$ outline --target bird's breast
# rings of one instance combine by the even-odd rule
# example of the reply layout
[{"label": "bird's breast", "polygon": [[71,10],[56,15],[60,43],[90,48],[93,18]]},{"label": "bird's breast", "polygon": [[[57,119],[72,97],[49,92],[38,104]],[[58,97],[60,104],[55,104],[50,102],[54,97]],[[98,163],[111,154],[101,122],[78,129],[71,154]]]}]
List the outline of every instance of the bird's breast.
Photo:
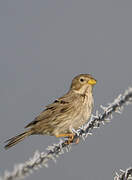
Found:
[{"label": "bird's breast", "polygon": [[75,129],[77,129],[86,123],[89,119],[91,115],[93,107],[93,97],[91,93],[91,96],[85,96],[82,105],[81,103],[80,109],[79,109],[74,113],[78,113],[74,118],[74,120],[72,122],[71,127]]},{"label": "bird's breast", "polygon": [[94,104],[93,99],[92,93],[91,95],[85,97],[83,107],[82,113],[83,111],[82,116],[82,120],[85,124],[87,122],[91,115],[91,114],[93,107],[93,102]]}]

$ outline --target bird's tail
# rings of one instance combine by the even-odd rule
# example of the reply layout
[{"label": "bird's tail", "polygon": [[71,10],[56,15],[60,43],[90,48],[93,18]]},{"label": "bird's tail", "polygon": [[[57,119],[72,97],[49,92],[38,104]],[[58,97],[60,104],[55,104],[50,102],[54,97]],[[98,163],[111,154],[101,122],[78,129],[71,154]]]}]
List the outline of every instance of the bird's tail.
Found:
[{"label": "bird's tail", "polygon": [[5,149],[7,149],[15,145],[26,138],[27,137],[31,135],[32,134],[33,134],[32,130],[27,130],[29,131],[25,131],[25,132],[14,137],[9,139],[6,141],[5,142],[5,143],[9,142],[7,143],[9,144],[5,145]]}]

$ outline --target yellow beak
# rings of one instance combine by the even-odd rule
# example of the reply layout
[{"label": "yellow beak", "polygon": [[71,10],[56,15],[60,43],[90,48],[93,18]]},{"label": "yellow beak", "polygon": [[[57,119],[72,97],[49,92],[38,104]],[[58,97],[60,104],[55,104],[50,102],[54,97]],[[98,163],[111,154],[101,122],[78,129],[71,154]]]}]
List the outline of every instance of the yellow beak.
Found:
[{"label": "yellow beak", "polygon": [[93,85],[95,85],[97,81],[94,79],[90,79],[88,82],[88,84]]}]

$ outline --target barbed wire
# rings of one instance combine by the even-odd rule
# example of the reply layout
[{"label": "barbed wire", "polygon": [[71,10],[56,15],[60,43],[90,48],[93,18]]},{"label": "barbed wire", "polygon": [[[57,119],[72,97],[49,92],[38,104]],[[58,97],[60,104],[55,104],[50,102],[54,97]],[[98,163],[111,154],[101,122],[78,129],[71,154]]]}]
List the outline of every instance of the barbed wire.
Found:
[{"label": "barbed wire", "polygon": [[[95,128],[99,128],[102,123],[103,125],[111,120],[113,116],[112,117],[113,112],[121,113],[124,107],[124,105],[128,105],[128,104],[132,103],[132,87],[131,87],[127,89],[123,95],[121,94],[111,103],[109,103],[107,107],[102,106],[100,106],[104,112],[100,113],[97,111],[96,110],[96,115],[92,115],[89,122],[83,126],[78,129],[77,131],[73,129],[73,131],[75,134],[73,141],[74,142],[69,145],[68,146],[67,140],[61,140],[60,138],[60,142],[58,144],[54,144],[50,146],[49,145],[45,152],[41,152],[37,151],[33,154],[35,155],[27,161],[26,162],[15,165],[13,171],[11,172],[5,171],[3,177],[0,177],[0,180],[13,180],[20,179],[24,178],[32,173],[33,171],[43,167],[48,167],[48,161],[50,160],[54,160],[52,161],[56,162],[56,158],[60,156],[62,154],[64,154],[65,150],[68,151],[69,151],[72,145],[76,142],[77,138],[85,140],[86,139],[88,135],[92,135],[92,130]],[[118,178],[114,180],[127,180],[125,179],[121,179]]]}]

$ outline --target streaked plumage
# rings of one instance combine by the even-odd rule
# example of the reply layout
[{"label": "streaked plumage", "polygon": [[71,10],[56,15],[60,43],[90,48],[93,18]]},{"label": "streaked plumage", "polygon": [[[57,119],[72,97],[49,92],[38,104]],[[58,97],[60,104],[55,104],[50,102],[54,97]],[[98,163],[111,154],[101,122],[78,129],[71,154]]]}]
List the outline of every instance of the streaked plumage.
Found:
[{"label": "streaked plumage", "polygon": [[16,144],[20,141],[24,139],[26,137],[34,134],[51,135],[58,137],[67,137],[71,138],[71,136],[73,136],[72,128],[77,129],[82,125],[87,122],[91,114],[93,106],[93,97],[92,93],[93,85],[96,84],[96,81],[91,75],[87,74],[80,74],[73,79],[72,82],[70,89],[65,95],[60,98],[56,100],[51,104],[46,106],[46,109],[39,114],[32,122],[28,124],[25,128],[29,129],[23,133],[8,140],[9,142],[5,147],[6,149]]}]

